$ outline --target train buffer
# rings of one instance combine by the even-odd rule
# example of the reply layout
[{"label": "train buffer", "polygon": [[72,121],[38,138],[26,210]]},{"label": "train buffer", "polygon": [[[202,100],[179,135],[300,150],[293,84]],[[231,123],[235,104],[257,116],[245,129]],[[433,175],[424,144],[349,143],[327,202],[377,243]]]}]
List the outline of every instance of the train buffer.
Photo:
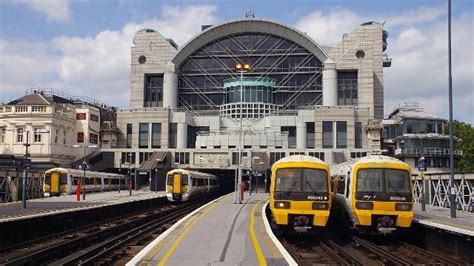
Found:
[{"label": "train buffer", "polygon": [[234,194],[230,193],[206,205],[182,219],[171,227],[152,242],[131,260],[127,265],[141,265],[145,264],[156,265],[206,265],[211,264],[234,265],[288,265],[287,260],[273,239],[266,231],[271,229],[264,221],[262,213],[265,204],[268,200],[268,194],[264,193],[251,194],[245,193],[245,199],[244,204],[234,204]]}]

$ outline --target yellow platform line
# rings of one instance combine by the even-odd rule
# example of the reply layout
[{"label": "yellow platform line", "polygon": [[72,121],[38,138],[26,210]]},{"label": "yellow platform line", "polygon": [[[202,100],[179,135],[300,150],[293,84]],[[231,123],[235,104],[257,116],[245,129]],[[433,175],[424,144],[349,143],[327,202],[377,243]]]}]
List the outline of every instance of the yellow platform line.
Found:
[{"label": "yellow platform line", "polygon": [[256,203],[252,209],[250,219],[250,228],[249,226],[251,236],[256,254],[259,264],[260,265],[267,265],[260,246],[257,239],[254,228],[255,213],[256,207],[260,204],[260,200],[258,203]]},{"label": "yellow platform line", "polygon": [[223,201],[217,202],[212,205],[205,211],[200,215],[191,223],[189,225],[183,232],[176,240],[165,254],[157,265],[160,266],[164,266],[176,249],[182,240],[197,222],[200,220],[212,210],[228,198],[228,196],[221,200]]}]

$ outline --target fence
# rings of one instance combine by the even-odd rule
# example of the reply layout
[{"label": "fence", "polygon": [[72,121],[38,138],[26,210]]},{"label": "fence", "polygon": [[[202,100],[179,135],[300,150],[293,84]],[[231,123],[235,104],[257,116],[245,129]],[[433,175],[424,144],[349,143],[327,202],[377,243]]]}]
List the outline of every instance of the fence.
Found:
[{"label": "fence", "polygon": [[[23,173],[15,170],[0,170],[0,203],[10,202],[15,201],[21,200],[22,192],[22,181]],[[37,171],[29,171],[28,176],[25,187],[26,187],[26,200],[30,199],[39,198],[43,197],[43,172]]]},{"label": "fence", "polygon": [[[442,173],[440,174],[425,174],[424,180],[425,192],[424,198],[427,205],[450,208],[449,192],[451,187],[450,177],[450,173]],[[456,173],[454,179],[454,188],[456,192],[456,201],[457,209],[469,212],[474,212],[474,173]],[[423,179],[419,176],[413,176],[415,202],[421,203],[422,195]]]}]

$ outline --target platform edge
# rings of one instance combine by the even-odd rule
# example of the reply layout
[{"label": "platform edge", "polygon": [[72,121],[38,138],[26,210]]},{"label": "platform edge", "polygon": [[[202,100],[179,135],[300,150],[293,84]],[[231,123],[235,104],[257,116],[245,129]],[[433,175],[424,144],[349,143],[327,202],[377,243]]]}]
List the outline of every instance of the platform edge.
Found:
[{"label": "platform edge", "polygon": [[283,246],[281,243],[273,233],[273,232],[267,219],[266,218],[265,211],[267,207],[269,202],[268,201],[263,205],[262,210],[262,217],[265,227],[267,233],[279,251],[283,256],[287,263],[291,266],[295,266],[299,265],[296,262]]},{"label": "platform edge", "polygon": [[190,218],[190,217],[204,208],[205,208],[211,204],[227,196],[229,194],[227,194],[211,201],[195,210],[181,219],[179,221],[169,228],[144,248],[128,262],[127,261],[126,266],[131,266],[136,265],[160,242],[185,221]]}]

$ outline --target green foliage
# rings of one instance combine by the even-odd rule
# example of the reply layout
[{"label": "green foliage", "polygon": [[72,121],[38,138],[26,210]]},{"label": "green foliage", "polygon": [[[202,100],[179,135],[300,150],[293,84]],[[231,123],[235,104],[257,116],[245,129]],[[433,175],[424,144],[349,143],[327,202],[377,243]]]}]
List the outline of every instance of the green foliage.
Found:
[{"label": "green foliage", "polygon": [[[458,160],[457,165],[458,170],[461,171],[471,172],[474,171],[474,128],[471,124],[455,120],[453,123],[453,135],[459,139],[455,144],[455,149],[458,149],[462,151],[462,157]],[[444,132],[449,135],[449,129],[447,125]]]}]

